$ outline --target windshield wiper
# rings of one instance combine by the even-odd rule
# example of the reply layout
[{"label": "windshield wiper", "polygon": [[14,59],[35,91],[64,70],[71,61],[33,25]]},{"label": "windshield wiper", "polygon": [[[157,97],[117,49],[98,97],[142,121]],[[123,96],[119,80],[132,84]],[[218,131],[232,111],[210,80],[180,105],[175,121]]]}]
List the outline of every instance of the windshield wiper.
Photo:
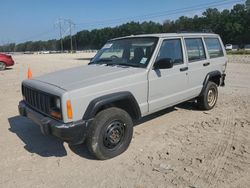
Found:
[{"label": "windshield wiper", "polygon": [[95,64],[99,65],[97,64],[101,65],[104,64],[108,66],[123,66],[132,67],[136,67],[143,68],[144,66],[139,64],[125,63],[112,62],[113,60],[114,59],[106,58],[102,58],[104,59],[99,59],[95,61],[89,63],[91,64]]},{"label": "windshield wiper", "polygon": [[115,65],[119,65],[133,67],[144,67],[138,64],[132,64],[122,63],[118,63]]},{"label": "windshield wiper", "polygon": [[[109,62],[114,61],[112,59],[102,58],[104,59],[99,59],[95,61],[90,62],[90,64],[93,64],[101,62]],[[99,63],[102,64],[107,64],[105,63]]]}]

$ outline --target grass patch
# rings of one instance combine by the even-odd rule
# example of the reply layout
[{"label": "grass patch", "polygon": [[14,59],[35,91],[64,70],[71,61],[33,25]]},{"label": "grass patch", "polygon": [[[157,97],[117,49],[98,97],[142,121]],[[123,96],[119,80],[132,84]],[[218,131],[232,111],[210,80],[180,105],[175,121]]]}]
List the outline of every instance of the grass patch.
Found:
[{"label": "grass patch", "polygon": [[227,51],[227,54],[230,55],[250,55],[250,50],[240,50],[236,51]]}]

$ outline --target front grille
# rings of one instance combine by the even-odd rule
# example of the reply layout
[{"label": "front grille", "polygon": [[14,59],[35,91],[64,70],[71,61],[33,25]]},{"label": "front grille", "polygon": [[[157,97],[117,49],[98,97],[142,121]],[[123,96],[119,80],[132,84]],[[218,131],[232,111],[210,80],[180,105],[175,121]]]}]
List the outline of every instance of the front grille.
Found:
[{"label": "front grille", "polygon": [[51,97],[50,95],[40,91],[33,89],[30,88],[23,85],[22,88],[22,92],[26,102],[32,107],[44,113],[49,114],[50,106],[50,101]]}]

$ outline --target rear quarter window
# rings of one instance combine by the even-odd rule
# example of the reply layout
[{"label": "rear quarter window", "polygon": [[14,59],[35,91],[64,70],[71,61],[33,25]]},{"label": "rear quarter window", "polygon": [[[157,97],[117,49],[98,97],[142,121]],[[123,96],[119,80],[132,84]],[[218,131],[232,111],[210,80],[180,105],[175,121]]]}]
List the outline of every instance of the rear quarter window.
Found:
[{"label": "rear quarter window", "polygon": [[224,56],[221,44],[218,38],[205,38],[204,41],[205,39],[206,48],[207,46],[208,53],[210,57],[211,58],[215,58]]}]

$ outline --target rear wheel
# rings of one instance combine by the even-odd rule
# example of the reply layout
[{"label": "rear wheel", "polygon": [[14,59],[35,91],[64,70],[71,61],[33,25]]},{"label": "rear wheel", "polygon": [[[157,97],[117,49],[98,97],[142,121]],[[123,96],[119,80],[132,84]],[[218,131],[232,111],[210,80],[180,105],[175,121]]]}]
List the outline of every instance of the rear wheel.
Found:
[{"label": "rear wheel", "polygon": [[127,112],[123,110],[118,108],[113,107],[102,111],[98,113],[94,119],[92,125],[91,123],[87,141],[87,145],[90,152],[98,159],[104,160],[107,159],[112,158],[124,152],[128,147],[131,141],[133,133],[133,124],[132,120],[130,116]]},{"label": "rear wheel", "polygon": [[3,62],[0,62],[0,71],[5,70],[6,66],[7,65]]},{"label": "rear wheel", "polygon": [[197,100],[199,108],[203,110],[208,110],[212,109],[215,105],[217,101],[218,97],[218,92],[217,85],[213,82],[211,82],[209,81],[204,91],[204,92]]}]

